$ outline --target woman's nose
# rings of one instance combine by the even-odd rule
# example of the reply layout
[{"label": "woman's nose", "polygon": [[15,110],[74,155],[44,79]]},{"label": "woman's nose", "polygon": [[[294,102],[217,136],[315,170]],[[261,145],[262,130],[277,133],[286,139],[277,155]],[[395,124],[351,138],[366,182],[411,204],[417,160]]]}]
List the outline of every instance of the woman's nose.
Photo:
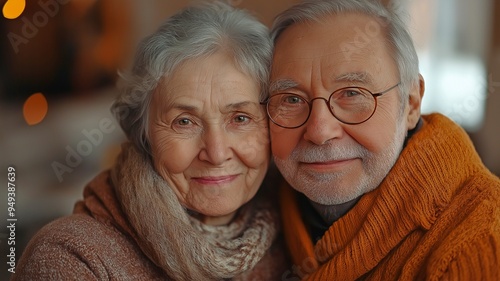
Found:
[{"label": "woman's nose", "polygon": [[201,161],[205,161],[210,163],[214,165],[220,165],[229,160],[233,157],[233,151],[231,145],[230,137],[227,132],[222,129],[209,129],[203,133],[203,146],[200,152],[199,157]]}]

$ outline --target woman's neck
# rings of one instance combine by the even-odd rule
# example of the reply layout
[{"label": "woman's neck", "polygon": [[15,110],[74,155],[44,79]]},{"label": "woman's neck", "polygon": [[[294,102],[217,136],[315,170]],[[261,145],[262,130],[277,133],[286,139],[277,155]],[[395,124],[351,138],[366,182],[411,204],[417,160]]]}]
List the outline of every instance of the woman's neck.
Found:
[{"label": "woman's neck", "polygon": [[233,219],[236,215],[237,211],[224,215],[218,216],[208,216],[195,212],[191,210],[188,210],[188,214],[195,218],[201,222],[206,225],[216,226],[220,226],[229,224]]}]

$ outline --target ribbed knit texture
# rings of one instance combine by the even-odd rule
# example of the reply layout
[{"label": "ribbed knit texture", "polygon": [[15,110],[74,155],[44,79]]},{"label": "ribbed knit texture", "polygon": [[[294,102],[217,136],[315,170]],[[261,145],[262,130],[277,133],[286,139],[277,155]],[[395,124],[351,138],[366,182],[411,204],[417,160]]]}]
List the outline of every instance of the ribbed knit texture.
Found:
[{"label": "ribbed knit texture", "polygon": [[485,168],[466,133],[450,120],[439,114],[423,116],[424,126],[410,140],[392,169],[378,188],[364,195],[351,210],[332,225],[321,239],[314,245],[301,217],[293,189],[285,183],[281,191],[283,222],[286,239],[295,266],[294,273],[306,280],[500,280],[500,180]]}]

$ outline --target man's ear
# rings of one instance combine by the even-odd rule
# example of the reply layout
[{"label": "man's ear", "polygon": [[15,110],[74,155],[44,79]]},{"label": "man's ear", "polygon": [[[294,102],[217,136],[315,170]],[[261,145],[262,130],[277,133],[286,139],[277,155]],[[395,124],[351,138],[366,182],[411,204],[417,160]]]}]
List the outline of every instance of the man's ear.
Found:
[{"label": "man's ear", "polygon": [[414,129],[420,117],[421,102],[424,94],[425,88],[425,83],[424,79],[420,73],[419,78],[418,84],[414,85],[411,89],[409,95],[409,107],[407,115],[407,130]]}]

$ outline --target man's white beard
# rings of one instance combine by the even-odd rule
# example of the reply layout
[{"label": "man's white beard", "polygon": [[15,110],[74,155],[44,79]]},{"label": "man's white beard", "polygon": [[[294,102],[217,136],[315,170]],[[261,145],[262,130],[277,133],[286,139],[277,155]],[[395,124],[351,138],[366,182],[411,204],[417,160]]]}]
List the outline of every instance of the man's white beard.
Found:
[{"label": "man's white beard", "polygon": [[[308,143],[302,143],[294,149],[287,159],[284,160],[274,157],[276,165],[284,177],[291,186],[298,191],[305,194],[310,200],[323,205],[338,205],[352,200],[378,187],[390,170],[398,158],[403,146],[404,140],[406,134],[405,129],[404,122],[398,123],[392,142],[387,143],[387,148],[376,154],[372,153],[358,143],[354,142],[348,146],[344,147],[337,145],[334,141],[324,145],[319,146]],[[299,169],[298,162],[321,162],[346,159],[357,158],[362,159],[363,172],[357,179],[349,181],[348,176],[352,169],[347,169],[341,172],[335,173],[322,173]]]}]

